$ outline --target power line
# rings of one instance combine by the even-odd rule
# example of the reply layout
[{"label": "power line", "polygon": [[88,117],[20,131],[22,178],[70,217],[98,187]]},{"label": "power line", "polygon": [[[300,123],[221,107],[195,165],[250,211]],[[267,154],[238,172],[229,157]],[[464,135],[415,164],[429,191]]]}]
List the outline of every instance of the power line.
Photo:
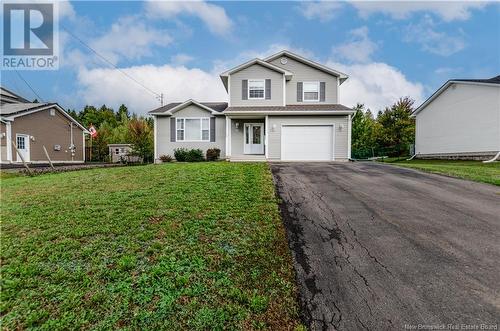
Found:
[{"label": "power line", "polygon": [[87,44],[77,36],[71,32],[64,26],[62,26],[62,30],[63,29],[74,38],[91,51],[104,61],[114,68],[143,88],[152,94],[157,98],[162,98],[162,96],[149,88],[124,71],[118,67],[116,65],[100,54],[90,46]]},{"label": "power line", "polygon": [[40,101],[45,102],[36,92],[32,87],[22,76],[16,69],[15,71],[19,77],[31,90],[37,97]]}]

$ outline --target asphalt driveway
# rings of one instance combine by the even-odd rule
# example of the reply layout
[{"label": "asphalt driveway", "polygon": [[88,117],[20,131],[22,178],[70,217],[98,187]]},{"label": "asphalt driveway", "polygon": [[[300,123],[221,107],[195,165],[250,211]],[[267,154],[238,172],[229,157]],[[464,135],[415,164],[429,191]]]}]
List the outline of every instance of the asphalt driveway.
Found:
[{"label": "asphalt driveway", "polygon": [[295,262],[304,317],[311,330],[373,330],[406,329],[421,326],[475,325],[500,323],[500,188],[493,186],[376,163],[276,163],[271,165],[278,193],[282,200],[282,212]]}]

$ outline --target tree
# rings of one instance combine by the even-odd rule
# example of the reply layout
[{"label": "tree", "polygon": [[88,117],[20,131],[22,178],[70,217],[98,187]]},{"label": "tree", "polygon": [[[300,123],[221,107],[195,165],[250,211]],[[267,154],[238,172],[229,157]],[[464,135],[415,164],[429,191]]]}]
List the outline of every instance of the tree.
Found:
[{"label": "tree", "polygon": [[352,120],[352,149],[356,151],[367,150],[371,151],[371,150],[375,145],[375,121],[371,112],[369,109],[365,111],[364,105],[359,103],[352,109],[356,110]]},{"label": "tree", "polygon": [[123,122],[121,123],[128,121],[130,118],[130,114],[127,107],[123,104],[119,107],[118,113],[117,111],[116,116],[117,123],[118,122]]},{"label": "tree", "polygon": [[134,118],[129,121],[128,126],[128,138],[129,142],[133,145],[133,154],[141,157],[143,161],[152,160],[154,151],[153,142],[153,129],[144,118]]},{"label": "tree", "polygon": [[413,110],[414,100],[408,97],[401,98],[390,107],[386,107],[384,111],[379,112],[377,118],[377,122],[379,125],[376,129],[376,142],[379,146],[390,147],[394,147],[398,156],[406,153],[410,144],[414,143],[415,129],[415,124],[414,119],[410,117]]}]

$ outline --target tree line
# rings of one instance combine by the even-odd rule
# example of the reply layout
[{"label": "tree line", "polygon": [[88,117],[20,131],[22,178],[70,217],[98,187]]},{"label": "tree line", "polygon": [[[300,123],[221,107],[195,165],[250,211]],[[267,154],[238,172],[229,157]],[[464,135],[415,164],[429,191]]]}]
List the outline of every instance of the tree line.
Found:
[{"label": "tree line", "polygon": [[152,162],[154,150],[153,143],[153,119],[139,116],[134,113],[131,114],[126,106],[123,103],[116,112],[111,108],[103,105],[99,108],[89,105],[85,106],[82,111],[68,110],[69,114],[87,128],[93,125],[97,131],[97,136],[90,141],[90,136],[87,136],[86,146],[92,149],[92,161],[107,161],[109,155],[108,144],[119,143],[128,143],[133,145],[133,154],[141,157],[144,162]]},{"label": "tree line", "polygon": [[370,109],[365,109],[364,104],[358,104],[353,108],[357,112],[353,115],[352,124],[352,157],[356,159],[362,159],[370,157],[385,156],[402,156],[410,154],[410,147],[414,144],[415,132],[415,122],[411,115],[414,110],[414,100],[408,97],[404,97],[395,102],[393,105],[379,111],[375,119]]}]

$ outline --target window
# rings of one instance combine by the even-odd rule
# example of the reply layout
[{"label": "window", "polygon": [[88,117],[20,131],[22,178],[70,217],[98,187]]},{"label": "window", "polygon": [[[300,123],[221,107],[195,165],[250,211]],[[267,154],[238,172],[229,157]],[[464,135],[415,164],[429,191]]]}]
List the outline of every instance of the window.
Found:
[{"label": "window", "polygon": [[118,155],[119,154],[119,150],[117,147],[115,150],[115,154]]},{"label": "window", "polygon": [[210,118],[177,118],[176,121],[176,141],[210,141]]},{"label": "window", "polygon": [[16,137],[17,143],[17,148],[22,150],[25,149],[25,137],[23,136],[18,136]]},{"label": "window", "polygon": [[303,101],[319,101],[319,82],[303,82]]},{"label": "window", "polygon": [[265,80],[249,80],[248,83],[248,98],[251,99],[264,99],[265,89]]},{"label": "window", "polygon": [[52,116],[55,116],[55,109],[50,109],[49,113],[51,117]]}]

